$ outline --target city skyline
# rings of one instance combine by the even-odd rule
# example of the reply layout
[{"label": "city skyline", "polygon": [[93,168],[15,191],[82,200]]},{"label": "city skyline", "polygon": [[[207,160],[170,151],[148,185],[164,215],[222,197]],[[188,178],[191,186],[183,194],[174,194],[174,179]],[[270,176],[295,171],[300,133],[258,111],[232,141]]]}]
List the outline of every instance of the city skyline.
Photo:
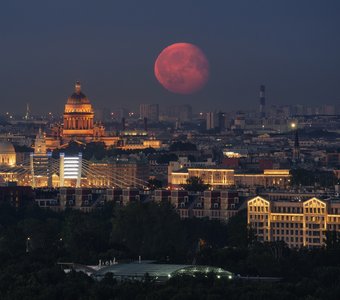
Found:
[{"label": "city skyline", "polygon": [[340,34],[340,2],[336,0],[257,0],[184,0],[163,1],[157,0],[92,1],[88,0],[31,1],[7,0],[0,3],[0,264],[1,272],[0,299],[99,299],[163,299],[340,299],[340,101]]},{"label": "city skyline", "polygon": [[[304,105],[338,104],[340,92],[338,87],[339,75],[338,71],[340,43],[336,30],[340,24],[336,13],[340,5],[335,1],[329,1],[327,6],[318,1],[308,1],[273,3],[268,1],[236,3],[215,2],[214,6],[208,5],[203,1],[174,2],[169,6],[152,1],[142,4],[135,1],[114,4],[110,3],[95,5],[88,1],[61,1],[51,4],[43,2],[27,3],[19,0],[2,4],[1,15],[1,31],[3,44],[0,57],[2,67],[0,71],[3,111],[24,110],[26,103],[30,103],[31,111],[38,113],[49,111],[61,112],[65,100],[72,90],[72,83],[81,79],[85,92],[97,108],[136,107],[141,103],[158,103],[162,106],[172,104],[189,104],[198,110],[207,110],[212,107],[223,110],[233,110],[258,107],[258,87],[262,84],[266,85],[267,106],[300,103]],[[210,80],[202,90],[192,95],[178,95],[165,90],[157,81],[153,73],[154,62],[162,49],[175,42],[188,42],[199,46],[205,53],[211,66]]]}]

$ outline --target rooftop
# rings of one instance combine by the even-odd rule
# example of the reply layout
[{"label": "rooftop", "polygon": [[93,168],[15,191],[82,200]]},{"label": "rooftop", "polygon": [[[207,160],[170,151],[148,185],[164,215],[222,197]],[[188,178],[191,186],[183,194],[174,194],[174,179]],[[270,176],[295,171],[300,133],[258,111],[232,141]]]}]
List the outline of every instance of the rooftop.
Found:
[{"label": "rooftop", "polygon": [[94,273],[93,274],[94,278],[100,279],[104,277],[108,273],[112,273],[114,277],[117,277],[121,279],[134,279],[143,278],[147,274],[151,277],[159,281],[164,281],[174,276],[183,274],[184,275],[190,275],[194,276],[195,273],[214,273],[219,278],[226,278],[233,279],[233,273],[227,271],[221,268],[214,267],[210,266],[206,266],[174,264],[159,264],[152,261],[142,261],[138,262],[119,264],[115,264],[102,268]]}]

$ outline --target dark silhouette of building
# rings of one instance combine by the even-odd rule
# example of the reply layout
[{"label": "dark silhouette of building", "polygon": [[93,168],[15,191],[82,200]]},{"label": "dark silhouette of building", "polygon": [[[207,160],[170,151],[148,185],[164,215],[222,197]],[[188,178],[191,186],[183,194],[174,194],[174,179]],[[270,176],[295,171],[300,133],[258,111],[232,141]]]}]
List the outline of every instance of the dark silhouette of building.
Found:
[{"label": "dark silhouette of building", "polygon": [[300,148],[299,144],[298,129],[296,129],[295,132],[294,137],[295,135],[294,139],[293,156],[293,160],[294,162],[298,162],[300,158]]},{"label": "dark silhouette of building", "polygon": [[31,187],[21,186],[17,186],[13,185],[15,186],[4,186],[0,187],[0,203],[2,203],[6,202],[10,204],[15,207],[20,207],[34,203],[34,193],[32,188]]},{"label": "dark silhouette of building", "polygon": [[218,114],[218,128],[220,132],[222,132],[226,129],[225,122],[226,124],[226,119],[225,114],[226,113],[220,112]]}]

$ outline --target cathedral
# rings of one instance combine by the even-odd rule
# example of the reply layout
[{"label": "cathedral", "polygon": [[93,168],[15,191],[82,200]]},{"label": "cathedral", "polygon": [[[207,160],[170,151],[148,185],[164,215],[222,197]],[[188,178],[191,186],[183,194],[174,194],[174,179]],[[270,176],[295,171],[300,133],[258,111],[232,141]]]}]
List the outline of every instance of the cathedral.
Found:
[{"label": "cathedral", "polygon": [[74,137],[79,138],[93,137],[95,132],[94,117],[94,112],[91,104],[87,97],[82,93],[81,88],[80,82],[76,82],[75,87],[75,92],[69,97],[65,106],[63,121],[64,119],[63,126],[62,136],[65,138],[70,138]]},{"label": "cathedral", "polygon": [[94,110],[89,100],[82,91],[80,82],[76,82],[74,92],[67,100],[64,111],[62,124],[55,124],[52,128],[52,134],[46,137],[46,144],[48,149],[53,149],[62,147],[72,141],[76,141],[81,143],[98,142],[104,142],[106,146],[116,145],[119,139],[117,136],[110,136],[105,133],[105,129],[102,124],[94,122]]}]

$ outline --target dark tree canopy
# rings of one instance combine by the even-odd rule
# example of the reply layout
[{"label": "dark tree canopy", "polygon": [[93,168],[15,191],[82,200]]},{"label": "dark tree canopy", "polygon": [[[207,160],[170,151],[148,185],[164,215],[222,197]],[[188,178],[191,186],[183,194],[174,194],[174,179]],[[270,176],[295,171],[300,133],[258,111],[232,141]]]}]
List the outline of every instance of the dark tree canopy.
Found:
[{"label": "dark tree canopy", "polygon": [[[255,234],[247,227],[245,211],[242,211],[227,223],[195,218],[182,220],[168,202],[158,203],[144,203],[132,203],[125,207],[117,207],[110,203],[102,209],[87,213],[71,210],[58,213],[34,207],[16,209],[6,204],[0,204],[0,299],[10,300],[21,299],[56,299],[173,299],[340,299],[340,260],[339,234],[327,231],[326,249],[289,249],[283,241],[257,243]],[[164,284],[158,285],[147,275],[142,282],[129,281],[120,283],[109,274],[99,283],[83,273],[70,272],[66,274],[58,267],[57,262],[71,262],[95,265],[99,259],[109,260],[115,258],[119,261],[130,259],[137,259],[140,254],[143,259],[155,259],[164,263],[193,263],[220,267],[244,276],[275,276],[284,278],[278,283],[256,281],[219,279],[211,273],[207,276],[198,274],[194,277],[182,276],[172,278]]]},{"label": "dark tree canopy", "polygon": [[187,183],[183,185],[183,188],[188,191],[199,192],[205,191],[205,190],[209,189],[210,185],[209,184],[205,184],[203,180],[199,177],[194,176],[187,179]]},{"label": "dark tree canopy", "polygon": [[196,151],[197,149],[196,145],[189,142],[185,142],[180,141],[172,143],[169,150],[172,151]]},{"label": "dark tree canopy", "polygon": [[336,177],[334,173],[330,171],[318,171],[302,169],[293,169],[295,170],[291,170],[292,178],[292,184],[298,186],[314,186],[327,187],[334,186],[334,185],[337,181]]},{"label": "dark tree canopy", "polygon": [[161,189],[163,186],[163,182],[157,179],[150,179],[148,182],[148,188],[151,190]]}]

